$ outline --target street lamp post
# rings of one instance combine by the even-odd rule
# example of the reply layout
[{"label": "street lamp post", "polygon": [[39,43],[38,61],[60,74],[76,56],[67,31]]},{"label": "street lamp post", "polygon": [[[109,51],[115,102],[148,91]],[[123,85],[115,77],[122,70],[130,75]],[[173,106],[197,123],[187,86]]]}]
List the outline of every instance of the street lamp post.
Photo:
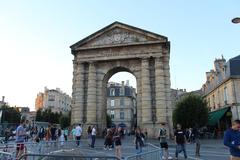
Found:
[{"label": "street lamp post", "polygon": [[232,19],[232,23],[236,24],[240,23],[240,17],[237,17]]}]

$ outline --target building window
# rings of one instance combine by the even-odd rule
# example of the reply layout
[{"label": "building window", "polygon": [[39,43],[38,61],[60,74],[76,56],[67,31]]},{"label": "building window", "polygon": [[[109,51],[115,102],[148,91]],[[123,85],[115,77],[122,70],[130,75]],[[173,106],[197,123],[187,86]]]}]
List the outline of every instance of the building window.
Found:
[{"label": "building window", "polygon": [[120,90],[120,95],[123,96],[124,94],[124,88],[121,87]]},{"label": "building window", "polygon": [[124,104],[124,98],[120,98],[120,106],[122,106],[123,108]]},{"label": "building window", "polygon": [[228,98],[227,91],[227,87],[225,87],[224,90],[224,103],[227,104]]},{"label": "building window", "polygon": [[206,103],[208,103],[208,107],[210,107],[210,98],[208,98],[208,102]]},{"label": "building window", "polygon": [[111,119],[114,119],[114,110],[112,110],[111,109],[110,114]]},{"label": "building window", "polygon": [[113,100],[111,100],[111,107],[114,107],[115,101]]},{"label": "building window", "polygon": [[53,95],[49,95],[49,97],[48,101],[55,101],[55,96]]},{"label": "building window", "polygon": [[124,119],[124,112],[121,111],[120,114],[120,119]]},{"label": "building window", "polygon": [[214,95],[212,96],[213,102],[212,100],[213,104],[213,109],[215,109],[215,96]]},{"label": "building window", "polygon": [[115,88],[111,88],[110,91],[110,96],[115,96]]}]

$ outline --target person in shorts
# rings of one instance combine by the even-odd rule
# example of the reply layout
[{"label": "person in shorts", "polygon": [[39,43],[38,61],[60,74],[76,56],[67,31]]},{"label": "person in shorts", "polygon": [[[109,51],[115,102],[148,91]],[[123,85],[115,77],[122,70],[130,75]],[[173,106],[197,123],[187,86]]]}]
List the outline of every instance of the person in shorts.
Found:
[{"label": "person in shorts", "polygon": [[162,159],[164,160],[171,159],[173,158],[169,157],[168,145],[167,140],[167,130],[165,128],[165,123],[163,123],[162,122],[161,127],[159,130],[159,134],[158,138],[160,142],[160,144],[162,151]]},{"label": "person in shorts", "polygon": [[26,132],[24,128],[25,123],[25,119],[21,119],[20,124],[17,128],[16,131],[16,141],[15,141],[17,145],[16,150],[16,158],[18,159],[24,152],[24,147],[25,149],[24,142],[26,134]]}]

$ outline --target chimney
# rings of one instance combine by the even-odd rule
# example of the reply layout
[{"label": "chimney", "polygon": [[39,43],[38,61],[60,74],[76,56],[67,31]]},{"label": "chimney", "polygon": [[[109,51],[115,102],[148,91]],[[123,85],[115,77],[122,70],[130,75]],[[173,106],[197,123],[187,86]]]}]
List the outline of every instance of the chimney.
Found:
[{"label": "chimney", "polygon": [[5,97],[6,96],[2,96],[2,101],[4,104]]}]

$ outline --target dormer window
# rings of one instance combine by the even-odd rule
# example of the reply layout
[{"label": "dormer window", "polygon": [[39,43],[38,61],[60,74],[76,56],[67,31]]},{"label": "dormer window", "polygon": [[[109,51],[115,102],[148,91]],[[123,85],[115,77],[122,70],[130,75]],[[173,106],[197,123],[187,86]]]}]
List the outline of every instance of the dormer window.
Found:
[{"label": "dormer window", "polygon": [[115,88],[111,88],[110,91],[110,96],[115,96]]}]

